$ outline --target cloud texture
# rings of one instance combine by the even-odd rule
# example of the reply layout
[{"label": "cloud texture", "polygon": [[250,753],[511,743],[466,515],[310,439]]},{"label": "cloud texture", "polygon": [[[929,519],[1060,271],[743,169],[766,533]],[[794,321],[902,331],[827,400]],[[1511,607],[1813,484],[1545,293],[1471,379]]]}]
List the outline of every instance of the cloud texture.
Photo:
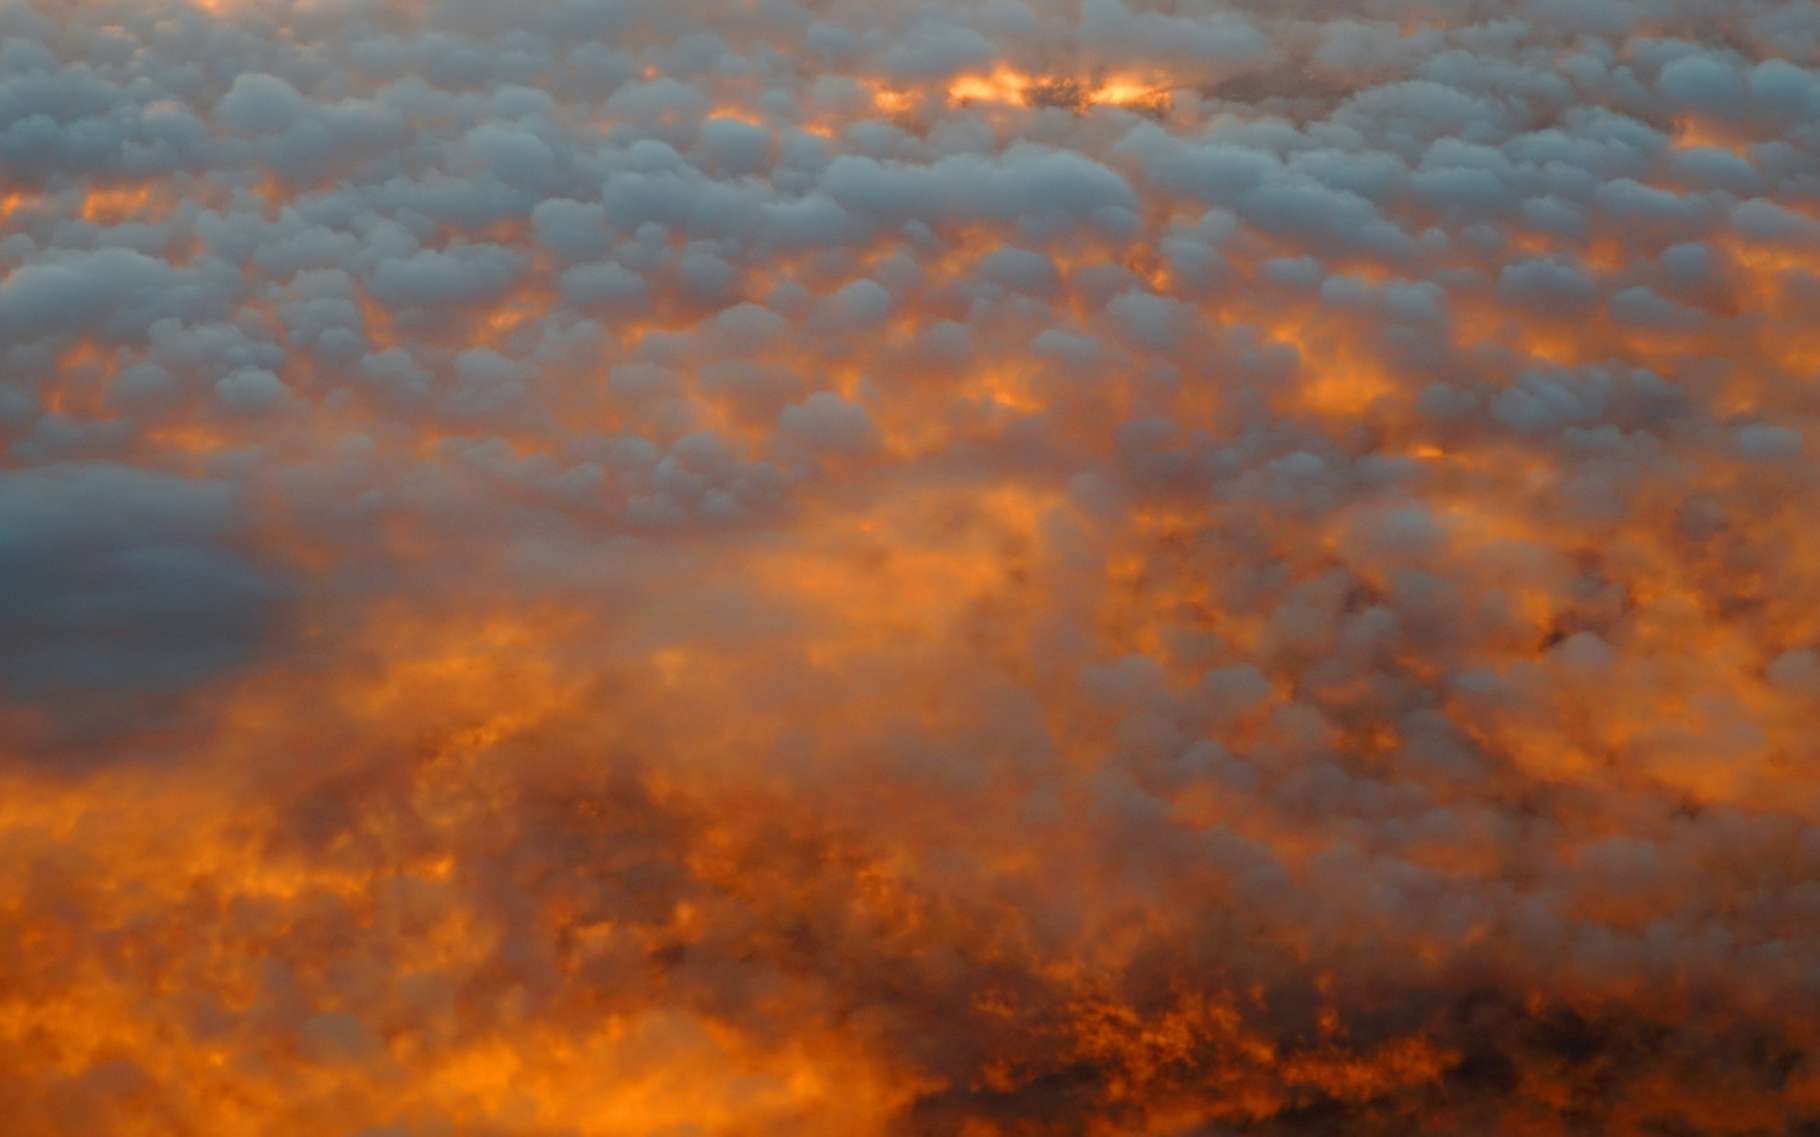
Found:
[{"label": "cloud texture", "polygon": [[0,1114],[16,1137],[903,1137],[1820,1135],[1820,12],[1807,0],[993,0],[889,5],[873,0],[0,0],[0,904]]}]

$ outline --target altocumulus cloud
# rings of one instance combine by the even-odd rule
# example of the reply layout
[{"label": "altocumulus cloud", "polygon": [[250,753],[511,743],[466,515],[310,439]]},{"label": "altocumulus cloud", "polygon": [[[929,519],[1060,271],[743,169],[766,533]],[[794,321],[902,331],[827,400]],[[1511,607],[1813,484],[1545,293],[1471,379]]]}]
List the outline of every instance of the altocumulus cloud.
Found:
[{"label": "altocumulus cloud", "polygon": [[0,0],[0,860],[0,1070],[7,1132],[465,1137],[1048,1137],[1497,1133],[1731,1136],[1820,1133],[1820,542],[1820,15],[1808,0],[1267,3],[1263,0],[719,4],[701,0]]}]

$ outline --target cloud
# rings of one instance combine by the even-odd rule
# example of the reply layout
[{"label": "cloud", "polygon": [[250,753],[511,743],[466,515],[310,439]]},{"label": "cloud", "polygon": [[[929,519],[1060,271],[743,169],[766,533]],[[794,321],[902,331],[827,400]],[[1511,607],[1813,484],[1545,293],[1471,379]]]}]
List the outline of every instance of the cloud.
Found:
[{"label": "cloud", "polygon": [[1816,550],[1820,264],[1813,6],[1763,0],[1480,3],[657,3],[640,0],[18,0],[0,7],[0,849],[0,1073],[9,1133],[535,1134],[539,1137],[1424,1133],[1803,1134],[1820,1123]]},{"label": "cloud", "polygon": [[251,660],[276,629],[284,591],[280,578],[251,555],[244,545],[246,518],[233,485],[177,478],[108,463],[58,463],[12,473],[0,488],[0,560],[10,583],[0,610],[0,624],[10,645],[0,679],[13,700],[81,693],[129,697],[143,693],[171,695]]},{"label": "cloud", "polygon": [[233,128],[250,133],[277,133],[286,130],[306,112],[307,104],[302,95],[284,79],[265,74],[253,73],[239,75],[215,109],[222,120]]}]

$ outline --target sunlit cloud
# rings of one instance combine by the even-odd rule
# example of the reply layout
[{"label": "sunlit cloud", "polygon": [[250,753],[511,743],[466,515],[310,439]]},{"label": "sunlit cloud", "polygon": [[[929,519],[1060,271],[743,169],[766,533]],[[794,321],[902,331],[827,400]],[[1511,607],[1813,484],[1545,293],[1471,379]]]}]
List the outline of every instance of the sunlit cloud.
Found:
[{"label": "sunlit cloud", "polygon": [[1820,545],[1812,521],[1820,494],[1820,18],[1808,3],[1366,4],[727,4],[589,0],[0,0],[0,864],[0,1115],[6,1135],[349,1137],[1284,1137],[1394,1133],[1750,1137],[1820,1128]]}]

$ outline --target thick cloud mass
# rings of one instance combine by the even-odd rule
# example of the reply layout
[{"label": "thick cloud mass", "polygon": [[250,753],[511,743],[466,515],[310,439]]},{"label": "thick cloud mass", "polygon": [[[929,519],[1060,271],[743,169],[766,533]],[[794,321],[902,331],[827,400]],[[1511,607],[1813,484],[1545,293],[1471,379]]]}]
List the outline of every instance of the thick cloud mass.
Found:
[{"label": "thick cloud mass", "polygon": [[1820,11],[1808,0],[944,0],[911,6],[856,0],[0,0],[0,1127],[11,1137],[1182,1137],[1427,1136],[1772,1137],[1820,1134]]},{"label": "thick cloud mass", "polygon": [[229,545],[234,520],[229,487],[219,482],[192,481],[105,463],[52,464],[10,470],[0,488],[0,569],[8,583],[0,604],[0,633],[9,645],[0,666],[0,681],[28,695],[61,688],[110,691],[184,684],[198,675],[242,662],[269,621],[278,588]]}]

